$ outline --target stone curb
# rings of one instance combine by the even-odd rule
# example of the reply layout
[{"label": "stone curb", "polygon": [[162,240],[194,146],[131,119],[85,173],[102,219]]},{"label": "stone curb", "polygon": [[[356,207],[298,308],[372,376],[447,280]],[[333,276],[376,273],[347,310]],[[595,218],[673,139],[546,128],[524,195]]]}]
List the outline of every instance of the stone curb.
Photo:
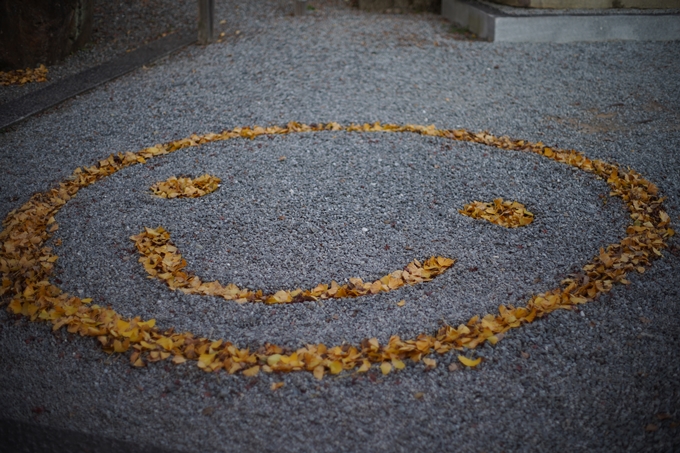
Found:
[{"label": "stone curb", "polygon": [[7,453],[55,453],[59,452],[82,453],[115,453],[119,452],[138,453],[179,453],[177,452],[146,445],[141,445],[98,435],[54,428],[36,424],[5,419],[0,421],[0,451]]}]

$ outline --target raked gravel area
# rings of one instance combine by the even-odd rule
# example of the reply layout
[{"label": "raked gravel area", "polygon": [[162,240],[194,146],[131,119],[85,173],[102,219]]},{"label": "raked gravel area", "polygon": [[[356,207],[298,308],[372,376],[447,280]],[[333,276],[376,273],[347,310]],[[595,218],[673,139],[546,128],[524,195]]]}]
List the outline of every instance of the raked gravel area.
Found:
[{"label": "raked gravel area", "polygon": [[[601,179],[538,156],[408,134],[323,132],[220,142],[187,149],[123,170],[81,192],[58,213],[59,259],[55,277],[63,288],[130,316],[157,319],[158,324],[255,348],[268,341],[291,347],[320,342],[332,345],[397,334],[405,338],[497,310],[498,304],[523,304],[531,295],[554,288],[607,245],[623,239],[629,214]],[[317,381],[310,373],[236,375],[203,373],[193,364],[154,363],[144,368],[131,368],[125,355],[106,355],[95,341],[0,312],[0,418],[97,435],[164,449],[192,452],[235,451],[638,451],[671,452],[680,448],[680,250],[676,237],[647,271],[578,310],[558,311],[473,352],[485,359],[477,369],[451,368],[457,353],[436,356],[437,368],[428,372],[420,362],[392,374],[346,372]],[[322,2],[304,18],[287,15],[277,2],[241,2],[238,28],[220,43],[186,49],[30,119],[0,134],[0,216],[4,217],[38,191],[45,191],[81,167],[120,151],[135,151],[153,144],[239,126],[329,122],[386,122],[481,130],[583,151],[587,156],[633,168],[659,186],[675,230],[680,218],[680,47],[675,43],[505,44],[458,40],[439,16],[370,14]],[[452,268],[432,281],[375,296],[277,306],[245,304],[174,292],[145,274],[129,236],[159,225],[166,227],[191,269],[204,278],[272,292],[353,278],[374,279],[404,266],[410,261],[440,254],[457,260]],[[522,202],[536,216],[533,224],[513,231],[458,214],[464,203],[501,197]],[[222,178],[219,190],[199,199],[168,200],[151,197],[148,187],[171,176],[206,174]],[[232,3],[218,3],[218,14],[228,18]],[[286,383],[274,392],[272,382]]]}]

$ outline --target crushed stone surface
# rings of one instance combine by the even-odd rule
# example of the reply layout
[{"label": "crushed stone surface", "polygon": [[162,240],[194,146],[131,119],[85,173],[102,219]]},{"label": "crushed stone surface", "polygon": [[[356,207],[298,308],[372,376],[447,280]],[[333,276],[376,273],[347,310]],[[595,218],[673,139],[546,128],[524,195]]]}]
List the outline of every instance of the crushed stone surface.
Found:
[{"label": "crushed stone surface", "polygon": [[[256,347],[267,341],[292,347],[311,343],[356,343],[367,337],[412,336],[496,310],[499,304],[522,304],[532,294],[551,289],[607,245],[623,238],[629,215],[602,180],[537,156],[407,134],[322,133],[219,142],[183,150],[124,170],[82,191],[58,213],[57,278],[64,289],[107,305],[128,316],[155,317],[160,325]],[[157,363],[141,369],[131,367],[126,356],[105,354],[94,340],[0,313],[0,417],[180,451],[673,451],[680,448],[680,250],[676,238],[649,270],[578,310],[558,311],[473,352],[486,360],[476,369],[449,369],[457,354],[436,355],[437,367],[427,372],[421,362],[384,377],[376,368],[365,374],[345,373],[318,381],[309,373],[261,374],[257,378],[204,373],[192,364]],[[292,17],[279,2],[218,2],[218,16],[230,20],[223,42],[204,47],[192,46],[28,120],[0,134],[0,217],[21,206],[33,193],[49,189],[80,166],[90,165],[116,151],[135,151],[153,144],[239,126],[337,121],[344,124],[380,121],[480,130],[582,151],[589,157],[631,167],[659,186],[674,229],[680,219],[680,48],[674,43],[500,44],[455,39],[439,16],[368,14],[331,2],[319,3],[304,17]],[[457,259],[453,267],[433,281],[375,296],[280,306],[238,304],[215,298],[183,295],[146,276],[130,236],[157,225],[166,227],[192,270],[203,278],[271,292],[356,277],[372,280],[418,259],[441,255]],[[458,214],[470,200],[490,201],[498,197],[520,201],[536,216],[531,226],[511,230]],[[199,176],[207,172],[223,179],[220,189],[202,198],[169,200],[152,197],[148,187],[173,175]],[[286,382],[274,392],[272,382]]]}]

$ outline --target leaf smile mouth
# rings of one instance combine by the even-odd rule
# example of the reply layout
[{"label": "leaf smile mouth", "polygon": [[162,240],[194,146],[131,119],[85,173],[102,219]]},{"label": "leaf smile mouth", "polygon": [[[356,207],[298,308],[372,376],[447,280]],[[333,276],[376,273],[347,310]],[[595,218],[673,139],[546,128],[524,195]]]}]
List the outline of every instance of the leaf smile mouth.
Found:
[{"label": "leaf smile mouth", "polygon": [[162,227],[154,229],[150,228],[131,238],[140,254],[139,261],[143,266],[150,278],[160,279],[172,290],[179,290],[185,294],[189,294],[220,297],[226,300],[233,300],[239,303],[254,302],[262,302],[268,304],[279,304],[330,299],[353,298],[392,291],[405,286],[410,286],[429,281],[442,274],[454,264],[455,260],[441,256],[431,257],[423,262],[416,260],[411,262],[401,270],[394,271],[373,282],[364,282],[359,278],[350,278],[348,284],[340,285],[334,280],[329,284],[320,284],[312,289],[279,290],[271,294],[266,294],[261,290],[243,289],[232,283],[224,285],[218,281],[204,282],[192,272],[185,269],[187,264],[176,246],[172,243],[169,232]]}]

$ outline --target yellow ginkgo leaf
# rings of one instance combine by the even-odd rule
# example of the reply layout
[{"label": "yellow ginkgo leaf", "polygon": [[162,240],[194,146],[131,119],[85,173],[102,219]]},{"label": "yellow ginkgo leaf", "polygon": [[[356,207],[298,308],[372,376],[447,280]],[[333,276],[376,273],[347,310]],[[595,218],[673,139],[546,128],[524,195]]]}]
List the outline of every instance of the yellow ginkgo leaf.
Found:
[{"label": "yellow ginkgo leaf", "polygon": [[162,337],[158,339],[155,342],[166,350],[169,351],[173,348],[173,343],[171,339],[166,337]]},{"label": "yellow ginkgo leaf", "polygon": [[243,375],[246,376],[251,377],[255,376],[259,373],[260,369],[260,367],[256,365],[243,371]]},{"label": "yellow ginkgo leaf", "polygon": [[173,364],[178,365],[187,361],[184,357],[180,355],[176,355],[176,356],[172,358],[172,363],[175,363]]},{"label": "yellow ginkgo leaf", "polygon": [[481,357],[477,357],[479,358],[473,360],[461,355],[458,355],[458,360],[464,365],[468,367],[475,367],[481,363],[482,359]]},{"label": "yellow ginkgo leaf", "polygon": [[398,359],[392,359],[392,365],[393,365],[395,369],[400,370],[404,368],[405,368],[405,363],[402,361]]},{"label": "yellow ginkgo leaf", "polygon": [[364,359],[361,366],[358,368],[357,372],[361,373],[365,372],[369,370],[371,366],[370,362],[368,360]]},{"label": "yellow ginkgo leaf", "polygon": [[329,365],[329,369],[332,375],[333,374],[337,374],[341,372],[342,370],[342,363],[338,361],[334,361]]},{"label": "yellow ginkgo leaf", "polygon": [[281,355],[279,354],[273,354],[267,358],[267,362],[269,366],[275,366],[281,359]]}]

